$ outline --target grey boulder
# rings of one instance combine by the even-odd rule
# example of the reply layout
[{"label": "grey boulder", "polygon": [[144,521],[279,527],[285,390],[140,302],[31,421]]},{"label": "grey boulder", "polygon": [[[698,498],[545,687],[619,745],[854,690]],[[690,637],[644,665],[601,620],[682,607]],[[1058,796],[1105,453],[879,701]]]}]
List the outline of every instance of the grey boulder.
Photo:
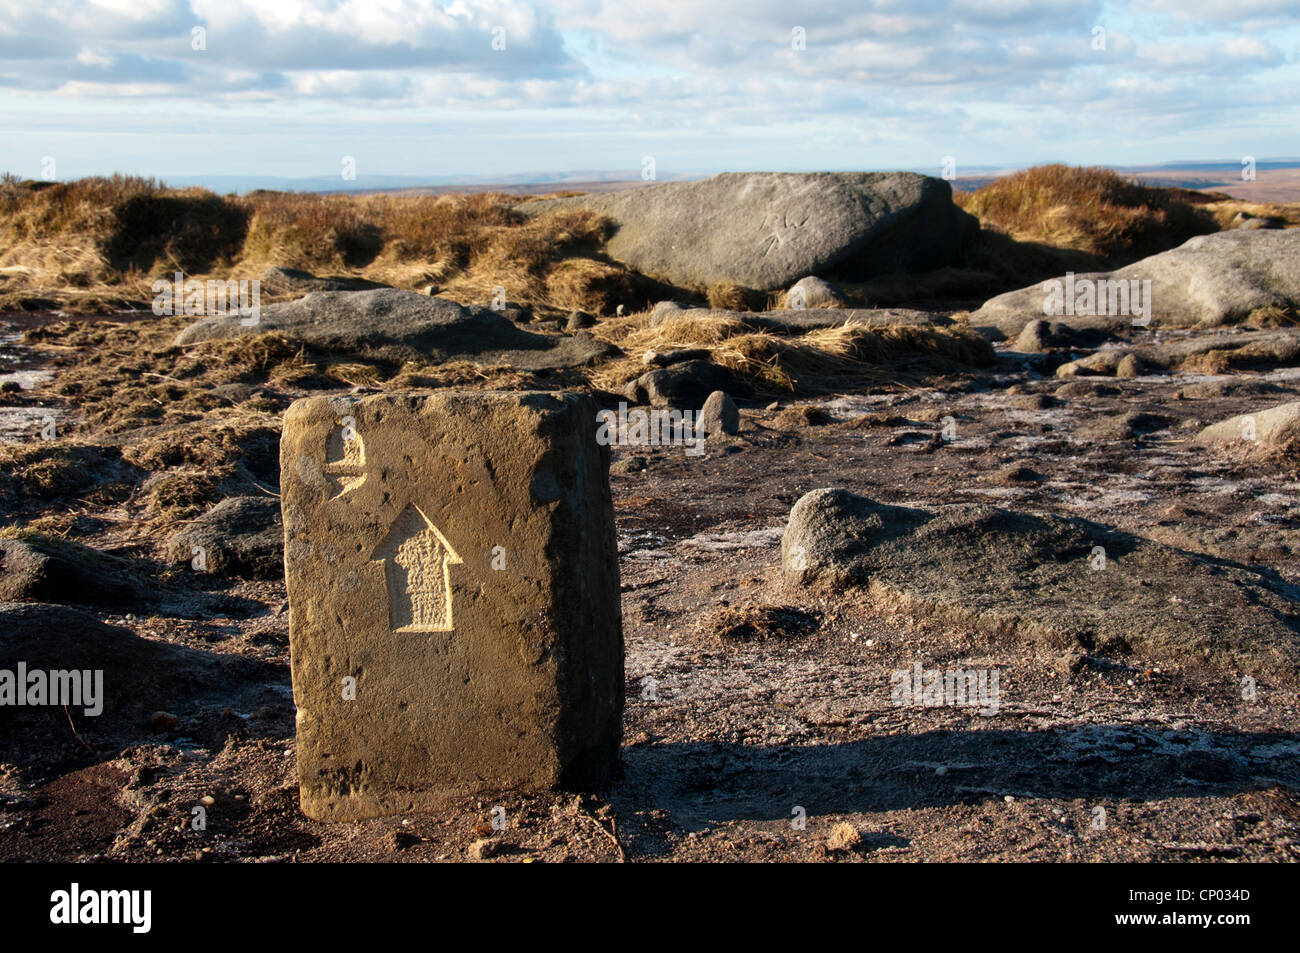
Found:
[{"label": "grey boulder", "polygon": [[[994,338],[1015,338],[1030,321],[1046,317],[1074,328],[1119,328],[1147,318],[1150,327],[1179,327],[1214,326],[1242,319],[1258,308],[1300,306],[1300,229],[1278,230],[1232,230],[1192,238],[1179,247],[1138,261],[1119,270],[1074,275],[1075,287],[1081,282],[1150,282],[1150,315],[1102,313],[1068,315],[1047,313],[1048,289],[1043,281],[993,298],[969,316],[970,325]],[[1108,291],[1105,311],[1110,311]]]},{"label": "grey boulder", "polygon": [[240,335],[276,332],[319,348],[379,360],[438,363],[461,360],[486,365],[507,365],[523,370],[567,368],[591,363],[614,351],[610,345],[590,338],[556,337],[524,331],[498,312],[480,306],[466,307],[449,300],[395,289],[354,292],[315,292],[297,300],[263,307],[256,324],[246,324],[237,316],[203,318],[180,331],[173,343],[181,347]]},{"label": "grey boulder", "polygon": [[900,271],[922,271],[950,264],[978,230],[978,221],[953,204],[948,182],[910,172],[774,173],[724,173],[701,181],[665,183],[615,192],[523,203],[518,210],[530,215],[565,209],[587,208],[612,220],[616,229],[606,242],[608,256],[643,274],[683,288],[702,290],[723,281],[765,291],[783,289],[808,274],[853,281]]}]

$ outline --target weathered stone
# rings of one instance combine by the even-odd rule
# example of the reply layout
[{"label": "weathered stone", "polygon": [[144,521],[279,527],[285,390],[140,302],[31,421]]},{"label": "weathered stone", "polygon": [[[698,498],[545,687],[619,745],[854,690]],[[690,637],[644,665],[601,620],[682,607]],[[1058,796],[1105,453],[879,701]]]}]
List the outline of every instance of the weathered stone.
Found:
[{"label": "weathered stone", "polygon": [[0,601],[44,602],[99,606],[118,606],[153,601],[157,596],[126,560],[100,552],[69,540],[33,536],[26,539],[0,539]]},{"label": "weathered stone", "polygon": [[736,434],[739,430],[739,412],[733,400],[723,391],[715,391],[709,395],[700,411],[697,423],[697,432],[706,436],[719,433],[726,434]]},{"label": "weathered stone", "polygon": [[699,409],[714,391],[723,389],[745,397],[753,390],[727,368],[705,360],[689,360],[647,372],[628,384],[623,392],[631,403],[647,403],[655,407],[670,407],[682,409]]},{"label": "weathered stone", "polygon": [[[1051,315],[1052,319],[1078,329],[1116,329],[1132,325],[1134,317],[1152,327],[1217,326],[1248,316],[1254,310],[1269,307],[1293,307],[1300,303],[1300,229],[1256,231],[1232,230],[1192,238],[1179,247],[1136,262],[1115,271],[1073,275],[1074,288],[1082,290],[1088,282],[1096,290],[1100,281],[1123,283],[1131,290],[1131,282],[1150,282],[1150,303],[1142,292],[1144,316],[1123,311],[1118,283],[1114,287],[1117,313],[1112,312],[1110,285],[1097,292],[1092,314]],[[1043,318],[1050,290],[1043,281],[993,298],[969,316],[969,325],[995,338],[1015,338],[1029,321]]]},{"label": "weathered stone", "polygon": [[600,783],[618,760],[623,684],[618,564],[608,477],[609,450],[595,443],[595,403],[585,395],[523,392],[438,392],[300,399],[287,411],[281,455],[293,683],[298,713],[298,750],[302,808],[315,819],[348,820],[437,808],[456,798],[505,790],[531,791]]},{"label": "weathered stone", "polygon": [[784,297],[783,308],[798,310],[813,308],[838,308],[847,307],[849,303],[847,295],[836,285],[816,276],[808,276],[801,279],[789,288]]},{"label": "weathered stone", "polygon": [[516,326],[510,317],[523,318],[523,312],[497,312],[485,307],[466,307],[446,299],[393,289],[356,292],[315,292],[297,300],[263,307],[257,324],[245,325],[239,317],[206,317],[186,327],[174,338],[177,347],[248,334],[279,332],[290,338],[325,349],[377,360],[439,362],[462,360],[488,365],[500,364],[530,370],[571,367],[593,362],[613,352],[611,345],[591,339],[559,338],[530,332]]},{"label": "weathered stone", "polygon": [[1268,673],[1294,686],[1300,678],[1300,641],[1292,622],[1300,593],[1274,574],[1188,552],[1080,519],[1019,513],[980,504],[956,504],[925,509],[883,504],[841,489],[819,489],[803,496],[792,509],[782,542],[782,566],[788,583],[838,590],[857,585],[882,608],[933,620],[952,630],[978,631],[996,640],[1018,638],[1066,651],[1082,648],[1095,655],[1133,656],[1159,664],[1203,666],[1220,674]]},{"label": "weathered stone", "polygon": [[282,578],[283,535],[279,507],[274,498],[241,496],[222,501],[198,519],[188,524],[169,539],[165,554],[172,563],[189,563],[200,571],[273,579]]},{"label": "weathered stone", "polygon": [[1238,415],[1204,428],[1197,437],[1197,442],[1204,445],[1222,445],[1240,442],[1253,445],[1252,449],[1268,451],[1279,448],[1300,437],[1300,402],[1291,402],[1250,414]]},{"label": "weathered stone", "polygon": [[1116,367],[1116,376],[1120,378],[1132,378],[1140,376],[1143,371],[1143,365],[1139,357],[1135,354],[1130,353],[1121,358]]},{"label": "weathered stone", "polygon": [[1300,357],[1300,334],[1291,328],[1266,331],[1241,331],[1233,329],[1194,334],[1174,340],[1135,346],[1105,348],[1059,367],[1056,372],[1059,378],[1084,374],[1132,376],[1121,372],[1122,366],[1142,372],[1183,369],[1216,372],[1232,369],[1260,369],[1293,363]]},{"label": "weathered stone", "polygon": [[587,208],[611,219],[617,227],[605,245],[609,256],[635,270],[683,288],[703,290],[723,281],[764,291],[781,289],[808,275],[859,281],[877,274],[932,269],[953,262],[963,245],[978,232],[978,221],[953,204],[948,182],[910,172],[848,173],[725,173],[701,181],[664,183],[637,189],[525,203],[517,209],[529,215],[564,209]]},{"label": "weathered stone", "polygon": [[1085,346],[1098,343],[1105,335],[1094,330],[1072,328],[1060,322],[1037,319],[1026,324],[1013,345],[1015,351],[1030,353],[1042,353],[1056,348]]}]

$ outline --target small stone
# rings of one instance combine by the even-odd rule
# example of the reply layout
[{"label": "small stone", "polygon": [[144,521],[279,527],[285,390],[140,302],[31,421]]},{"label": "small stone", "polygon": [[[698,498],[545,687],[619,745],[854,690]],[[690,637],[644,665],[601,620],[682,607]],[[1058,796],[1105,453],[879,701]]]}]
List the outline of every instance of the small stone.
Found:
[{"label": "small stone", "polygon": [[1143,370],[1142,361],[1135,355],[1130,353],[1124,356],[1119,362],[1116,368],[1116,377],[1121,378],[1131,378],[1140,376]]},{"label": "small stone", "polygon": [[211,806],[215,805],[216,801],[215,797],[211,795],[206,795],[200,798],[200,803],[205,806]]},{"label": "small stone", "polygon": [[478,861],[486,860],[498,855],[501,846],[495,841],[489,838],[484,838],[474,841],[469,847],[467,853],[471,860]]},{"label": "small stone", "polygon": [[707,436],[719,433],[728,434],[736,434],[739,430],[739,412],[734,402],[724,391],[714,391],[706,399],[697,419],[697,432]]}]

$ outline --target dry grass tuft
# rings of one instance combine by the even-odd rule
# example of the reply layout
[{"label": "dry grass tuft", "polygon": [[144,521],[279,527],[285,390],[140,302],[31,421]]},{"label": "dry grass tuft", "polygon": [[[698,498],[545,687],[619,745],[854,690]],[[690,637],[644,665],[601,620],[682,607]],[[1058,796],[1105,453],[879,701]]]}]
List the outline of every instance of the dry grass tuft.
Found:
[{"label": "dry grass tuft", "polygon": [[725,281],[714,284],[707,289],[707,300],[710,307],[719,310],[746,311],[762,311],[768,308],[769,303],[767,293]]},{"label": "dry grass tuft", "polygon": [[1213,214],[1187,200],[1194,194],[1155,188],[1132,182],[1109,169],[1055,164],[1035,167],[1002,178],[973,193],[956,193],[955,200],[967,211],[977,216],[984,227],[992,227],[1020,242],[1034,242],[1097,256],[1109,262],[1127,262],[1177,246],[1193,236],[1219,230]]},{"label": "dry grass tuft", "polygon": [[988,365],[996,358],[991,345],[980,335],[961,327],[948,328],[897,326],[874,328],[853,325],[815,330],[805,334],[785,336],[751,329],[742,319],[727,317],[670,317],[654,328],[647,313],[603,322],[595,333],[624,349],[627,357],[601,366],[591,378],[596,385],[615,390],[646,371],[640,357],[648,350],[662,352],[686,348],[707,350],[712,361],[750,379],[760,392],[779,393],[799,390],[809,393],[824,393],[856,386],[880,386],[944,371]]}]

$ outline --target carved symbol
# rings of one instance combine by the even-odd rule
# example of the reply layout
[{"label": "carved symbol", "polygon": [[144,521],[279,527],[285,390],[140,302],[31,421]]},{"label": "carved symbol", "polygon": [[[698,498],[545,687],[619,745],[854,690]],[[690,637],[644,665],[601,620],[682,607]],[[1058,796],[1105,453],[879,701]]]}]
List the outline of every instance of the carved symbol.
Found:
[{"label": "carved symbol", "polygon": [[356,431],[354,421],[349,417],[333,429],[327,438],[325,464],[323,471],[332,491],[332,499],[361,486],[365,481],[365,450],[361,437]]},{"label": "carved symbol", "polygon": [[372,560],[384,562],[389,599],[391,624],[394,632],[440,632],[453,630],[450,566],[463,563],[445,537],[418,507],[411,503],[394,522],[385,537],[372,553]]}]

